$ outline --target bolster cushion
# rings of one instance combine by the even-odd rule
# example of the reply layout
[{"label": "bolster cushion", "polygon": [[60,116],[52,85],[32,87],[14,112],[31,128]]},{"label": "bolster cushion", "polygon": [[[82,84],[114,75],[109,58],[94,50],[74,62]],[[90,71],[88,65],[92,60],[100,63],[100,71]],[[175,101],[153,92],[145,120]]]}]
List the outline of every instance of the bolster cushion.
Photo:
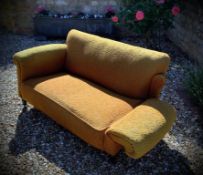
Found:
[{"label": "bolster cushion", "polygon": [[147,100],[139,106],[122,118],[113,123],[110,127],[105,133],[110,137],[116,142],[123,146],[127,155],[134,158],[140,158],[153,148],[164,136],[170,129],[176,117],[176,113],[174,108],[170,105],[157,99],[151,99]]},{"label": "bolster cushion", "polygon": [[66,68],[70,71],[81,76],[85,77],[121,94],[131,97],[138,98],[145,98],[148,96],[150,89],[150,84],[153,76],[159,74],[164,74],[168,68],[169,63],[170,59],[168,55],[164,53],[130,45],[96,36],[74,30],[71,30],[69,33],[67,38],[68,48],[69,51],[67,55]]}]

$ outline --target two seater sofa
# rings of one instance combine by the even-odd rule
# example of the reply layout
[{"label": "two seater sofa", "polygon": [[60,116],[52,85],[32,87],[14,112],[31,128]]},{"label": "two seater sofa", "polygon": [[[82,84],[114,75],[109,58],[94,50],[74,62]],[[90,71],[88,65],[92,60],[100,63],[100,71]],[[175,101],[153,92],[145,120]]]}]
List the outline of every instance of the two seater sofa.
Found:
[{"label": "two seater sofa", "polygon": [[53,44],[35,47],[19,52],[14,55],[14,61],[17,67],[17,73],[19,94],[22,99],[28,102],[74,134],[91,145],[112,155],[116,155],[120,149],[124,149],[127,155],[134,158],[140,158],[153,148],[164,136],[170,129],[175,119],[176,115],[174,108],[167,103],[159,100],[159,94],[165,82],[165,74],[169,65],[170,59],[167,54],[138,47],[137,47],[74,30],[68,33],[66,44]]}]

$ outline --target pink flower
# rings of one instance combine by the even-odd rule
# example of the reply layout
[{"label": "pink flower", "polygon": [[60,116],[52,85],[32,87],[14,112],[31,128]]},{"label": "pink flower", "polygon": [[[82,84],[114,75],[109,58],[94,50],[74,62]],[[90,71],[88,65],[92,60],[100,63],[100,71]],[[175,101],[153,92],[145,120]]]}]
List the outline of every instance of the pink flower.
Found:
[{"label": "pink flower", "polygon": [[106,7],[106,12],[114,12],[114,10],[112,6],[110,5]]},{"label": "pink flower", "polygon": [[165,0],[156,0],[156,3],[159,4],[164,4],[165,2]]},{"label": "pink flower", "polygon": [[114,16],[111,18],[113,22],[117,23],[119,20],[120,19],[116,16]]},{"label": "pink flower", "polygon": [[175,16],[179,14],[180,13],[180,9],[179,6],[176,5],[175,4],[171,10],[172,14]]},{"label": "pink flower", "polygon": [[42,6],[40,5],[36,7],[38,8],[35,9],[35,13],[40,13],[46,9]]},{"label": "pink flower", "polygon": [[140,21],[144,19],[144,12],[140,10],[138,10],[135,14],[135,20]]}]

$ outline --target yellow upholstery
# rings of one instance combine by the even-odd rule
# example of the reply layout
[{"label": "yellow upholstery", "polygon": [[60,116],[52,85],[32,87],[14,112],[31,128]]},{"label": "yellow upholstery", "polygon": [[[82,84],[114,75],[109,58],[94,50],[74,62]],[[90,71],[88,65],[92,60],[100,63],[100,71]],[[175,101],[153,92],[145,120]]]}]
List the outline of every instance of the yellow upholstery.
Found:
[{"label": "yellow upholstery", "polygon": [[[28,49],[17,53],[13,56],[14,60],[14,63],[17,65],[18,83],[19,91],[20,89],[21,83],[27,79],[38,76],[40,76],[55,73],[60,71],[64,66],[65,58],[66,58],[67,46],[66,44],[52,44],[48,45],[40,46]],[[19,95],[21,96],[20,90]]]},{"label": "yellow upholstery", "polygon": [[[21,89],[22,97],[33,104],[37,108],[41,110],[46,113],[45,106],[47,106],[48,114],[56,121],[64,125],[64,127],[75,133],[80,137],[91,144],[100,149],[104,150],[104,132],[112,123],[126,114],[132,110],[136,106],[142,101],[133,99],[122,96],[110,91],[91,82],[65,73],[58,74],[31,79],[28,80],[23,83]],[[61,117],[61,123],[58,116],[61,108],[65,111]],[[45,103],[42,98],[39,102],[39,98],[36,94],[47,98]],[[52,108],[48,107],[50,102],[56,105]],[[110,147],[115,147],[115,143],[113,141]],[[83,125],[84,130],[85,131],[81,132],[81,127]],[[115,152],[119,151],[117,149]],[[78,128],[77,126],[81,126]]]},{"label": "yellow upholstery", "polygon": [[152,97],[157,98],[158,98],[163,87],[165,83],[166,79],[164,75],[162,74],[158,74],[154,76],[153,76],[150,87],[149,96],[149,97],[154,98]]},{"label": "yellow upholstery", "polygon": [[17,67],[17,71],[19,94],[22,98],[27,101],[46,114],[58,123],[90,144],[112,155],[114,155],[123,147],[128,155],[132,157],[137,158],[142,156],[158,143],[165,133],[169,131],[175,118],[175,113],[171,106],[157,99],[165,82],[165,75],[170,59],[167,54],[125,44],[73,30],[69,34],[67,38],[67,44],[54,44],[36,47],[19,52],[14,55],[14,62]]},{"label": "yellow upholstery", "polygon": [[81,76],[85,77],[119,93],[132,97],[139,98],[146,98],[149,92],[151,80],[154,75],[162,73],[163,74],[165,73],[168,67],[170,58],[167,54],[138,47],[133,46],[115,41],[88,34],[74,30],[72,30],[69,34],[67,38],[68,50],[66,64],[68,70]]},{"label": "yellow upholstery", "polygon": [[160,100],[156,99],[148,99],[142,104],[137,107],[125,116],[113,123],[107,131],[107,134],[114,140],[124,146],[126,152],[130,157],[139,158],[145,154],[155,146],[164,136],[168,132],[176,118],[176,113],[174,108],[165,102],[161,102]]}]

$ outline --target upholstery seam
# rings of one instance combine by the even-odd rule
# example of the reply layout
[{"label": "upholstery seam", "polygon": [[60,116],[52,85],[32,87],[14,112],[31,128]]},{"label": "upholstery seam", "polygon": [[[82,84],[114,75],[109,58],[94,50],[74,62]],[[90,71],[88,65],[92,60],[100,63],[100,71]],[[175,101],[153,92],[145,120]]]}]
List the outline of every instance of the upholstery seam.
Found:
[{"label": "upholstery seam", "polygon": [[162,73],[158,73],[154,75],[153,75],[150,81],[150,83],[147,94],[147,97],[151,97],[150,96],[152,85],[153,80],[155,76],[160,75],[161,75],[165,78],[166,78],[165,75],[165,73],[161,72]]},{"label": "upholstery seam", "polygon": [[[128,137],[123,138],[121,137],[117,134],[113,133],[110,131],[110,134],[118,138],[127,142],[130,146],[132,150],[133,151],[128,153],[134,153],[132,154],[136,153],[134,149],[134,147],[133,143],[131,143],[130,139],[126,138]],[[125,148],[122,144],[118,143],[121,145]]]}]

